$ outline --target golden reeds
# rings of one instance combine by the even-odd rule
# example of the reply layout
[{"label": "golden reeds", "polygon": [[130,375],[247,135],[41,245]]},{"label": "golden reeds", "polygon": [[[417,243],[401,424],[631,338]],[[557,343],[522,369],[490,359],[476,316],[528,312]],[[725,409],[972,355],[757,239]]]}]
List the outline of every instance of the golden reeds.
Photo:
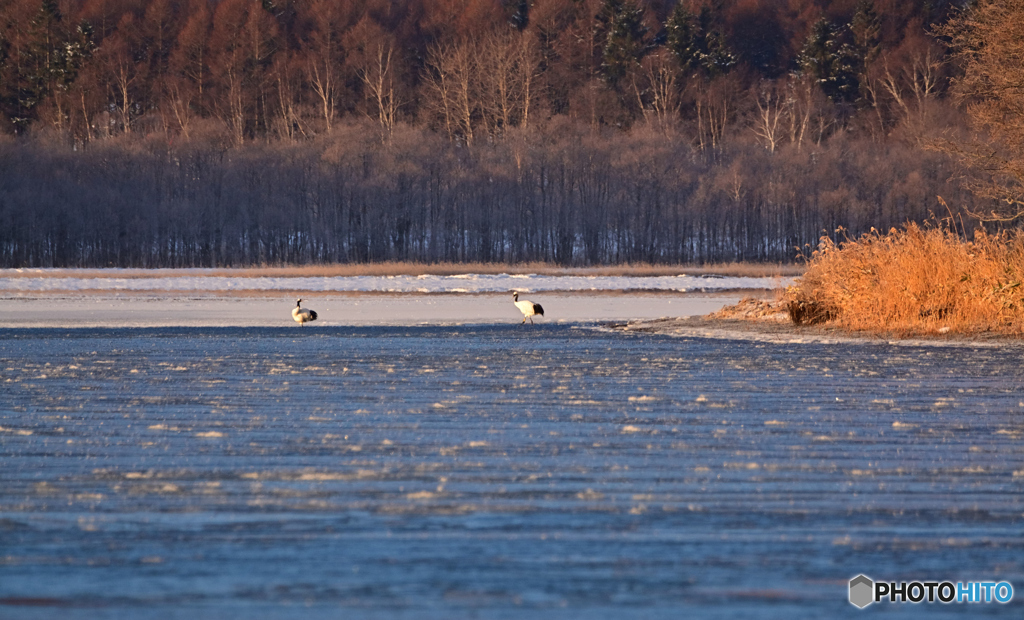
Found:
[{"label": "golden reeds", "polygon": [[922,228],[913,223],[901,230],[893,229],[884,235],[875,230],[857,239],[836,243],[825,237],[809,258],[806,272],[786,294],[791,316],[795,322],[827,322],[852,330],[899,335],[920,334],[997,332],[1012,335],[1024,335],[1024,235],[1006,232],[993,235],[979,230],[970,241],[954,230],[944,226]]}]

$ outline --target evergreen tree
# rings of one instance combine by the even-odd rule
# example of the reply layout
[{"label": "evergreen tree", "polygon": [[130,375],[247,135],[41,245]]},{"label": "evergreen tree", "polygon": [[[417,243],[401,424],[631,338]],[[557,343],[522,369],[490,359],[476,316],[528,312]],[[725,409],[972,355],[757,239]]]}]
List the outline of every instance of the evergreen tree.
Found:
[{"label": "evergreen tree", "polygon": [[676,7],[665,25],[667,47],[677,58],[683,70],[687,72],[699,72],[708,77],[714,77],[729,72],[737,62],[736,56],[729,50],[721,30],[715,26],[715,17],[713,11],[706,5],[697,17],[681,2]]},{"label": "evergreen tree", "polygon": [[509,23],[519,31],[523,31],[529,24],[529,13],[532,3],[530,0],[511,0],[509,3],[510,10]]},{"label": "evergreen tree", "polygon": [[797,60],[798,67],[801,72],[815,80],[826,95],[835,102],[851,102],[856,100],[859,92],[857,54],[853,47],[842,40],[845,28],[839,28],[823,18],[814,24]]},{"label": "evergreen tree", "polygon": [[702,10],[698,20],[704,43],[704,52],[702,65],[705,72],[711,77],[724,74],[731,70],[737,61],[736,56],[728,49],[723,32],[715,24],[715,19],[710,8],[705,6]]},{"label": "evergreen tree", "polygon": [[866,63],[870,63],[879,54],[881,41],[881,19],[874,6],[873,0],[860,0],[850,26],[857,52]]},{"label": "evergreen tree", "polygon": [[9,49],[10,45],[4,37],[2,32],[0,32],[0,115],[9,116],[12,96],[11,89],[11,81],[7,60],[9,56]]},{"label": "evergreen tree", "polygon": [[623,0],[603,0],[600,10],[594,18],[593,40],[594,50],[597,52],[602,51],[615,21],[623,9]]},{"label": "evergreen tree", "polygon": [[43,0],[40,9],[30,24],[28,43],[21,51],[10,110],[10,116],[17,132],[23,131],[37,114],[40,104],[49,96],[58,91],[66,91],[77,76],[79,70],[94,50],[92,28],[85,21],[72,31],[66,30],[63,17],[55,0]]},{"label": "evergreen tree", "polygon": [[59,58],[60,50],[58,28],[62,20],[62,15],[55,0],[44,0],[30,24],[28,44],[23,48],[18,64],[17,82],[14,95],[12,121],[17,132],[23,131],[34,117],[38,106],[43,101],[56,77],[60,75],[60,65]]},{"label": "evergreen tree", "polygon": [[604,7],[598,18],[599,24],[605,32],[601,57],[601,72],[606,81],[615,86],[634,67],[638,66],[641,60],[648,50],[647,36],[649,31],[643,21],[643,11],[635,1],[606,0]]},{"label": "evergreen tree", "polygon": [[666,45],[669,50],[677,59],[684,70],[696,70],[700,65],[701,51],[697,25],[694,16],[681,1],[676,6],[665,25],[666,35]]},{"label": "evergreen tree", "polygon": [[871,65],[880,53],[881,47],[881,19],[875,9],[873,0],[860,0],[850,25],[850,30],[853,37],[853,45],[857,66],[856,68],[859,88],[863,93],[867,80],[867,75]]}]

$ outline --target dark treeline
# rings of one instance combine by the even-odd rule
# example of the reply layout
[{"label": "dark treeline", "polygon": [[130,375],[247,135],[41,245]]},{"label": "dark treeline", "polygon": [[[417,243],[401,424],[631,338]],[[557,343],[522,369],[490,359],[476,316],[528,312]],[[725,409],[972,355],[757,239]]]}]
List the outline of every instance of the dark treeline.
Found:
[{"label": "dark treeline", "polygon": [[640,128],[611,138],[568,123],[541,131],[526,131],[468,149],[433,132],[400,126],[385,145],[365,125],[339,127],[328,136],[302,142],[259,143],[237,150],[195,141],[168,148],[166,141],[99,142],[83,153],[56,150],[44,142],[0,141],[0,264],[8,266],[119,266],[174,267],[399,260],[511,262],[544,261],[578,265],[635,262],[793,261],[798,247],[842,226],[854,231],[925,219],[936,206],[936,190],[952,202],[971,200],[945,183],[949,173],[944,157],[895,141],[881,145],[838,136],[819,149],[770,151],[751,143],[724,150],[712,161],[684,140]]},{"label": "dark treeline", "polygon": [[539,260],[578,265],[627,262],[789,261],[803,245],[842,226],[852,234],[929,218],[940,194],[956,209],[978,206],[947,181],[953,172],[942,156],[924,148],[942,129],[962,129],[962,115],[945,98],[953,72],[932,32],[962,2],[893,0],[305,0],[6,0],[0,4],[0,266],[204,266],[396,260],[514,262]]}]

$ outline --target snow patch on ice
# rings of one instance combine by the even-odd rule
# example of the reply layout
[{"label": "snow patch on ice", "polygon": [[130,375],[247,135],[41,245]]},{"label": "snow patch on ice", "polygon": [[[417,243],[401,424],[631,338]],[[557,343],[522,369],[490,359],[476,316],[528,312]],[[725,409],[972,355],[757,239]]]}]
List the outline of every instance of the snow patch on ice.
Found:
[{"label": "snow patch on ice", "polygon": [[[556,276],[533,274],[489,274],[309,277],[257,277],[206,275],[190,270],[183,276],[168,270],[153,270],[154,274],[170,273],[148,277],[67,277],[68,270],[61,270],[59,275],[48,276],[46,270],[33,271],[39,277],[21,275],[17,277],[4,276],[4,270],[0,270],[0,291],[29,292],[102,290],[117,291],[288,291],[319,292],[456,293],[489,293],[516,290],[523,292],[580,291],[633,291],[708,292],[747,289],[772,289],[791,285],[794,278],[698,276],[683,275],[669,276]],[[110,270],[115,276],[119,270]]]}]

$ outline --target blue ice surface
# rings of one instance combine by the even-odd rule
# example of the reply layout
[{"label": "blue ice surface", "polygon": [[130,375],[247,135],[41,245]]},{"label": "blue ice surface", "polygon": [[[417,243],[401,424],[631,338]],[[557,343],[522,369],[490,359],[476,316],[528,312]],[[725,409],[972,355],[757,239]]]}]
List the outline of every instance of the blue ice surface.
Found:
[{"label": "blue ice surface", "polygon": [[[1018,348],[900,347],[883,344],[777,344],[608,332],[581,325],[512,325],[334,328],[0,329],[0,618],[635,618],[859,617],[874,610],[928,618],[969,615],[1021,617],[1024,582],[1024,373]],[[1018,591],[1008,605],[876,604],[861,612],[847,602],[847,582],[861,572],[877,580],[1010,581]]]}]

